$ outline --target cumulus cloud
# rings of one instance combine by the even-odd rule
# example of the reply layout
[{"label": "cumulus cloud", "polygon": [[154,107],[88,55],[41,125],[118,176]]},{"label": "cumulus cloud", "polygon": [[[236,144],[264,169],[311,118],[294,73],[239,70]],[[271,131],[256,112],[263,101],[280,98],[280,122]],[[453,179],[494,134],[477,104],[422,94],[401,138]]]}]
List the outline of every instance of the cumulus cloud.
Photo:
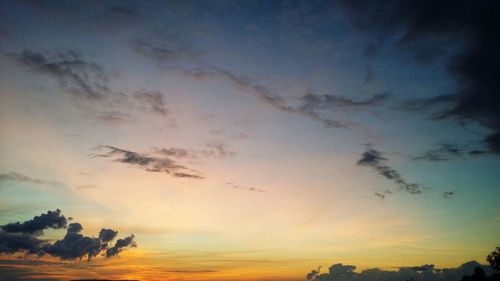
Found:
[{"label": "cumulus cloud", "polygon": [[203,178],[198,171],[191,169],[179,164],[170,158],[164,157],[157,157],[132,151],[126,150],[111,146],[100,146],[99,149],[105,149],[109,151],[104,154],[92,155],[95,157],[112,158],[114,162],[123,163],[139,167],[149,172],[159,172],[168,174],[174,177],[183,178],[203,179]]},{"label": "cumulus cloud", "polygon": [[116,256],[117,255],[126,248],[129,247],[136,247],[136,244],[134,240],[134,235],[131,235],[123,239],[118,239],[115,244],[115,245],[107,249],[105,254],[107,258],[108,257]]},{"label": "cumulus cloud", "polygon": [[[497,51],[500,47],[500,31],[496,27],[500,25],[500,3],[496,1],[487,1],[473,2],[464,0],[454,1],[413,1],[372,1],[368,4],[364,1],[342,1],[349,18],[353,25],[361,30],[380,36],[397,38],[396,46],[407,50],[413,53],[416,59],[422,62],[428,62],[435,58],[443,58],[446,62],[446,69],[456,80],[457,90],[454,96],[455,100],[439,113],[440,118],[458,118],[464,120],[473,120],[492,130],[483,140],[491,153],[500,153],[500,94],[500,83],[498,78],[500,74],[500,56]],[[440,104],[441,100],[435,100]]]},{"label": "cumulus cloud", "polygon": [[[65,260],[70,260],[86,258],[89,261],[104,251],[106,257],[116,256],[126,248],[136,246],[133,234],[127,237],[116,241],[115,245],[110,247],[109,244],[116,236],[119,233],[115,230],[103,228],[99,233],[98,237],[91,237],[82,235],[83,226],[78,222],[68,224],[68,220],[58,208],[56,211],[49,211],[45,214],[37,216],[30,220],[23,222],[10,223],[0,227],[0,253],[10,254],[22,252],[30,254],[43,255],[50,255]],[[44,230],[49,228],[57,229],[66,228],[67,232],[63,239],[57,240],[53,243],[49,241],[40,238]]]},{"label": "cumulus cloud", "polygon": [[328,272],[324,273],[320,273],[319,270],[313,270],[305,276],[308,281],[389,281],[414,280],[412,281],[455,281],[459,280],[465,275],[472,274],[476,267],[480,267],[489,275],[493,273],[490,267],[482,265],[475,261],[472,261],[465,263],[456,268],[448,268],[438,269],[432,264],[410,267],[401,267],[396,271],[388,271],[377,268],[366,269],[360,272],[355,272],[356,266],[350,265],[344,265],[340,263],[330,266]]},{"label": "cumulus cloud", "polygon": [[42,234],[44,229],[50,228],[57,229],[66,227],[67,223],[67,219],[62,215],[60,210],[58,209],[55,211],[49,211],[45,214],[43,214],[36,216],[32,219],[24,222],[9,223],[0,227],[3,231],[11,233],[19,233],[38,234]]},{"label": "cumulus cloud", "polygon": [[[357,165],[369,167],[375,170],[378,174],[391,181],[395,183],[399,188],[399,190],[413,194],[417,194],[422,192],[422,188],[419,184],[407,182],[401,174],[396,170],[385,164],[388,159],[384,157],[382,153],[372,148],[368,148],[364,153],[363,151],[362,157],[358,160]],[[384,194],[375,195],[382,199],[386,196],[379,196]]]}]

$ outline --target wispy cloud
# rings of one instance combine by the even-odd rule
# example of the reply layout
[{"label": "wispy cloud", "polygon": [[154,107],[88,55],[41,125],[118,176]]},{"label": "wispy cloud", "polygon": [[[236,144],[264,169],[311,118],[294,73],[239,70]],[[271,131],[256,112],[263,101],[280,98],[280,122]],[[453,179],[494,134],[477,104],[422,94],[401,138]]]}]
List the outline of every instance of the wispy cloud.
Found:
[{"label": "wispy cloud", "polygon": [[[340,121],[328,119],[313,111],[308,111],[301,108],[292,106],[287,103],[284,97],[273,92],[269,88],[249,77],[244,75],[238,75],[226,69],[211,65],[200,63],[198,58],[194,55],[188,56],[189,51],[185,49],[181,49],[174,51],[164,47],[158,47],[141,40],[139,45],[135,44],[133,46],[134,51],[139,54],[147,57],[159,63],[161,67],[167,70],[176,72],[196,80],[217,79],[221,79],[231,83],[240,91],[254,96],[260,101],[265,104],[281,111],[306,116],[315,120],[327,127],[344,128],[348,128],[348,124]],[[185,59],[191,67],[182,66],[178,61]]]},{"label": "wispy cloud", "polygon": [[[388,159],[384,157],[382,153],[369,147],[362,155],[361,159],[358,160],[357,164],[361,166],[365,166],[373,168],[378,174],[391,181],[395,183],[399,188],[399,190],[412,194],[418,194],[422,192],[422,188],[419,184],[413,183],[408,183],[399,172],[389,166],[385,164]],[[380,198],[382,196],[376,195]],[[385,198],[385,194],[382,198]]]},{"label": "wispy cloud", "polygon": [[258,188],[245,186],[234,184],[230,182],[227,182],[226,185],[231,187],[231,188],[244,190],[252,192],[266,192],[266,190]]},{"label": "wispy cloud", "polygon": [[138,91],[134,92],[134,98],[142,102],[143,102],[147,109],[154,113],[159,114],[165,116],[168,114],[168,111],[165,104],[164,98],[162,93],[158,91],[152,91],[140,90],[142,91]]},{"label": "wispy cloud", "polygon": [[186,178],[201,179],[203,178],[198,171],[191,169],[179,164],[170,158],[164,157],[161,158],[119,148],[111,146],[99,146],[98,149],[104,149],[109,151],[103,154],[92,154],[93,157],[111,158],[115,162],[123,163],[139,167],[149,172],[156,172],[165,173],[178,178]]},{"label": "wispy cloud", "polygon": [[56,79],[63,89],[73,94],[91,99],[99,99],[106,95],[112,94],[108,84],[110,77],[110,73],[97,63],[91,62],[84,60],[80,54],[72,50],[57,53],[51,56],[29,50],[25,50],[19,53],[8,53],[7,56],[11,57],[18,63],[34,71],[48,75]]},{"label": "wispy cloud", "polygon": [[120,124],[132,120],[132,110],[136,110],[142,112],[147,111],[165,117],[168,113],[167,105],[162,92],[155,90],[148,90],[142,89],[134,92],[128,93],[116,90],[111,85],[110,81],[112,77],[116,76],[116,73],[106,68],[101,64],[84,59],[80,53],[74,50],[68,50],[63,52],[49,53],[45,53],[28,50],[20,52],[3,53],[4,55],[12,59],[19,64],[37,73],[49,76],[58,82],[59,86],[62,90],[86,101],[92,108],[102,110],[95,118],[97,122],[105,124]]},{"label": "wispy cloud", "polygon": [[48,180],[36,178],[31,177],[23,174],[12,172],[8,173],[6,173],[0,174],[0,184],[4,182],[24,182],[36,184],[40,185],[61,186],[62,186],[62,183],[55,181]]},{"label": "wispy cloud", "polygon": [[447,192],[443,192],[442,195],[443,198],[448,199],[454,197],[456,193],[456,191],[445,191]]},{"label": "wispy cloud", "polygon": [[212,158],[218,158],[222,159],[235,157],[238,154],[234,151],[229,149],[227,145],[219,141],[213,141],[206,143],[206,149],[189,149],[177,147],[163,148],[154,147],[154,152],[165,156],[179,159],[188,158],[197,158],[201,157]]},{"label": "wispy cloud", "polygon": [[468,155],[470,156],[477,155],[485,155],[489,153],[484,150],[471,149],[465,148],[467,147],[445,143],[437,145],[437,148],[433,149],[427,151],[421,155],[412,157],[413,160],[424,160],[434,162],[438,162],[451,160],[457,158]]}]

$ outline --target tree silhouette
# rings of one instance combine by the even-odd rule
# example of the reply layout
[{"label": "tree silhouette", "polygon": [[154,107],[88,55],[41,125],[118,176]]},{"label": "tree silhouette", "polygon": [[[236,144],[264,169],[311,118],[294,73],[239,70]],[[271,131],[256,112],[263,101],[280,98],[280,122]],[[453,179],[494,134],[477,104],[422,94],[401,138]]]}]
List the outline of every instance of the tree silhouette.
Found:
[{"label": "tree silhouette", "polygon": [[490,264],[491,268],[495,271],[499,272],[500,270],[500,247],[496,247],[496,249],[487,256],[487,260]]}]

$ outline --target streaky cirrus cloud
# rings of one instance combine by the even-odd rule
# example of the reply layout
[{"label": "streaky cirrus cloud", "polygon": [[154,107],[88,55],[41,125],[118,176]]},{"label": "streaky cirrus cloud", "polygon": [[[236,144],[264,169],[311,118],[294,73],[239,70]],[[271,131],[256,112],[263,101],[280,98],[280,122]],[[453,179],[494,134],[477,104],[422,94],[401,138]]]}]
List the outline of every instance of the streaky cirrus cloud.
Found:
[{"label": "streaky cirrus cloud", "polygon": [[266,190],[254,187],[244,186],[235,184],[230,182],[226,182],[226,185],[229,186],[234,189],[239,189],[248,191],[253,192],[261,192],[259,193],[267,192]]},{"label": "streaky cirrus cloud", "polygon": [[[93,237],[85,236],[80,233],[83,229],[82,225],[76,222],[68,224],[68,220],[58,209],[35,217],[29,221],[10,223],[0,227],[0,253],[4,254],[23,253],[41,255],[50,255],[65,260],[72,260],[85,258],[89,261],[101,253],[105,251],[105,257],[109,258],[117,255],[126,248],[136,246],[133,234],[123,239],[118,239],[112,247],[109,243],[117,236],[118,232],[114,230],[103,228],[99,233],[98,237]],[[52,243],[48,240],[41,239],[44,230],[49,229],[61,229],[66,228],[67,232],[63,239],[57,240]]]},{"label": "streaky cirrus cloud", "polygon": [[38,178],[34,178],[20,173],[12,172],[8,172],[10,173],[4,173],[0,174],[0,184],[4,182],[25,182],[40,185],[60,186],[63,184],[62,183],[55,181],[47,180]]},{"label": "streaky cirrus cloud", "polygon": [[435,148],[427,151],[421,155],[412,157],[413,160],[424,160],[433,162],[437,162],[446,161],[454,159],[468,155],[471,156],[478,155],[476,156],[482,155],[486,155],[487,151],[468,148],[464,146],[446,143],[441,143]]},{"label": "streaky cirrus cloud", "polygon": [[[98,108],[105,106],[104,110],[96,117],[96,121],[108,124],[117,124],[125,122],[130,119],[130,110],[135,109],[142,112],[145,110],[164,117],[168,116],[168,111],[163,93],[156,90],[148,90],[142,89],[128,93],[117,90],[112,87],[110,81],[117,73],[108,69],[101,64],[84,59],[82,54],[74,50],[69,50],[52,53],[45,53],[28,50],[24,50],[20,52],[3,53],[4,55],[12,59],[19,64],[37,73],[50,76],[57,82],[62,90],[75,96],[83,98],[93,107]],[[94,103],[97,99],[101,103]]]},{"label": "streaky cirrus cloud", "polygon": [[156,172],[165,173],[178,178],[185,178],[202,179],[203,177],[198,171],[189,168],[183,165],[179,164],[173,159],[165,157],[158,157],[110,146],[106,145],[104,146],[99,146],[98,149],[104,149],[109,151],[103,154],[91,154],[92,157],[97,158],[95,157],[109,158],[113,159],[113,162],[123,163],[142,168],[144,170],[150,172]]},{"label": "streaky cirrus cloud", "polygon": [[[283,96],[274,93],[267,87],[247,76],[243,75],[238,75],[226,69],[211,65],[200,63],[198,58],[194,59],[195,55],[188,56],[189,51],[185,49],[173,51],[164,47],[160,47],[144,41],[140,41],[139,47],[136,43],[132,45],[133,50],[140,55],[147,57],[157,62],[163,69],[179,73],[195,80],[220,79],[231,83],[242,92],[250,94],[256,97],[261,102],[281,111],[306,116],[321,123],[326,127],[343,128],[348,128],[350,124],[336,120],[332,120],[321,116],[318,112],[304,110],[300,107],[295,107],[288,104]],[[177,61],[184,59],[194,66],[190,67],[182,66]]]},{"label": "streaky cirrus cloud", "polygon": [[[376,150],[369,147],[364,153],[363,151],[361,158],[358,160],[357,165],[369,167],[373,169],[380,175],[396,184],[399,188],[399,190],[406,192],[410,194],[418,194],[422,192],[422,187],[418,184],[414,183],[410,183],[396,170],[385,164],[388,160],[382,153]],[[386,197],[379,193],[379,195],[375,194],[377,196],[382,199]]]},{"label": "streaky cirrus cloud", "polygon": [[62,88],[67,91],[78,96],[82,96],[91,99],[99,99],[111,93],[108,83],[111,75],[100,65],[94,62],[85,61],[80,54],[72,50],[57,53],[51,56],[29,50],[25,50],[18,53],[7,53],[6,55],[14,59],[17,63],[26,67],[36,72],[48,75],[56,79]]},{"label": "streaky cirrus cloud", "polygon": [[165,156],[179,159],[188,158],[197,158],[201,157],[212,158],[218,158],[222,159],[235,157],[237,155],[236,151],[230,149],[227,145],[222,142],[218,141],[212,141],[205,144],[206,148],[204,149],[190,149],[178,147],[161,148],[155,147],[154,152]]}]

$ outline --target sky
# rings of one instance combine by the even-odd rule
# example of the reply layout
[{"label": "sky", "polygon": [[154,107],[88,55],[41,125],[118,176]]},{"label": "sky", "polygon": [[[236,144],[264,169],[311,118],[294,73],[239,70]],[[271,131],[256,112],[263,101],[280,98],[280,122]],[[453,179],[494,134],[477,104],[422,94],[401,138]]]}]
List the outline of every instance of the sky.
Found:
[{"label": "sky", "polygon": [[448,268],[458,277],[473,260],[485,265],[485,256],[499,245],[500,219],[500,95],[500,38],[498,1],[321,1],[94,1],[0,0],[0,269],[1,280],[66,280],[84,278],[158,280],[317,280],[317,267],[360,272],[371,278],[374,268],[383,274],[435,273],[437,268]]}]

